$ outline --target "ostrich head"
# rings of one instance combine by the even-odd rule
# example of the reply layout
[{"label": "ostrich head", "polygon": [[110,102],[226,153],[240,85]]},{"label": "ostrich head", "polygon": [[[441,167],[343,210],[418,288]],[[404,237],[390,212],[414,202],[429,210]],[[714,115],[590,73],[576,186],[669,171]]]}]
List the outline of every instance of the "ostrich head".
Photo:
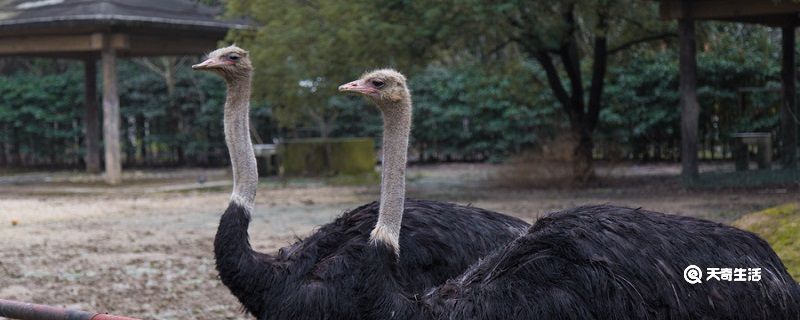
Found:
[{"label": "ostrich head", "polygon": [[249,56],[247,51],[236,46],[232,46],[220,48],[208,54],[208,59],[201,63],[191,66],[196,70],[207,70],[217,73],[227,80],[234,80],[248,76],[253,69]]},{"label": "ostrich head", "polygon": [[374,103],[385,112],[402,105],[408,105],[410,102],[410,93],[406,85],[406,79],[404,75],[392,69],[380,69],[374,71],[368,72],[363,75],[357,80],[344,84],[339,87],[339,91],[359,93],[363,95]]}]

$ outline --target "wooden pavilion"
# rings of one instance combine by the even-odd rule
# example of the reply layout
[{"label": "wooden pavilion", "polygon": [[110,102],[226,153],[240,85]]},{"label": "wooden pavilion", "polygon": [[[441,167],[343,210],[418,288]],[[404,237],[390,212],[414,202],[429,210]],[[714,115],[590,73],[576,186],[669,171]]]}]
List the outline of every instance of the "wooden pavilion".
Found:
[{"label": "wooden pavilion", "polygon": [[216,18],[221,14],[220,9],[202,5],[193,0],[9,0],[0,2],[0,56],[34,56],[79,59],[85,64],[85,131],[86,167],[89,172],[100,172],[100,158],[98,114],[96,99],[96,61],[100,60],[102,65],[103,137],[105,156],[105,179],[110,185],[121,183],[120,128],[119,102],[117,88],[116,57],[134,57],[201,54],[214,49],[230,29],[246,29],[252,27],[243,21],[223,21]]},{"label": "wooden pavilion", "polygon": [[712,20],[759,24],[782,29],[782,84],[781,131],[782,163],[784,168],[795,168],[797,164],[797,127],[796,76],[795,29],[800,23],[800,3],[788,0],[661,0],[660,5],[660,13],[663,19],[674,19],[679,21],[680,53],[680,69],[681,141],[682,174],[686,182],[698,178],[698,128],[699,106],[696,87],[697,78],[696,47],[694,25],[696,20]]}]

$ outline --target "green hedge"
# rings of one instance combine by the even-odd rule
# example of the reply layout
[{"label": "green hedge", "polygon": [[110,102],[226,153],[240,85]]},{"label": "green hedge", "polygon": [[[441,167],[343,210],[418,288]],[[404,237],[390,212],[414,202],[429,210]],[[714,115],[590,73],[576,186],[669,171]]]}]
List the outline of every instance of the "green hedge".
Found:
[{"label": "green hedge", "polygon": [[317,138],[288,140],[280,145],[279,152],[282,159],[283,174],[287,176],[322,176],[345,175],[357,175],[374,172],[376,163],[374,140],[370,138],[332,138],[327,139]]}]

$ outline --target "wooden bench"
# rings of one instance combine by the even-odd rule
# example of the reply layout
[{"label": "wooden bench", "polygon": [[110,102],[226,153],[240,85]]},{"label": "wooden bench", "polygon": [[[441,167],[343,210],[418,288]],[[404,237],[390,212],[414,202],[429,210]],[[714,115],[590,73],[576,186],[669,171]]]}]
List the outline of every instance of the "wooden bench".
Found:
[{"label": "wooden bench", "polygon": [[745,132],[741,133],[735,133],[730,136],[733,138],[733,154],[735,162],[736,171],[744,171],[748,170],[749,164],[749,145],[755,145],[757,149],[757,161],[759,169],[767,169],[771,168],[772,154],[771,137],[771,133],[765,132]]},{"label": "wooden bench", "polygon": [[258,162],[264,166],[259,165],[259,170],[261,174],[265,175],[269,175],[273,173],[279,173],[275,170],[279,167],[278,160],[277,144],[254,144],[253,148],[257,159],[262,158],[263,160]]}]

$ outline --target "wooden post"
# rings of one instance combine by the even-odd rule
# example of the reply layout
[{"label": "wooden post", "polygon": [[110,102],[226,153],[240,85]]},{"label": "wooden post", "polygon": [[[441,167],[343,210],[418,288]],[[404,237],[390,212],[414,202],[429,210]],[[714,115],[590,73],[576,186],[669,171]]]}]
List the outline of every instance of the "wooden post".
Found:
[{"label": "wooden post", "polygon": [[689,2],[683,1],[684,14],[683,18],[679,19],[680,65],[679,69],[680,77],[679,89],[680,93],[681,119],[681,151],[682,177],[685,183],[693,183],[698,177],[698,128],[699,106],[696,87],[697,80],[696,45],[695,39],[694,22],[689,11]]},{"label": "wooden post", "polygon": [[784,26],[782,30],[782,73],[781,71],[783,101],[781,111],[782,151],[782,163],[784,168],[795,168],[797,164],[797,118],[798,120],[795,94],[796,90],[795,33],[794,26]]},{"label": "wooden post", "polygon": [[735,163],[735,171],[747,171],[749,168],[749,155],[748,144],[745,143],[743,139],[738,137],[733,137],[733,143],[734,147],[733,152]]},{"label": "wooden post", "polygon": [[88,173],[99,173],[101,168],[100,163],[99,133],[98,118],[98,105],[96,99],[96,83],[97,79],[96,72],[96,62],[95,58],[87,58],[84,62],[85,75],[84,73],[85,87],[85,147],[86,153],[85,157],[86,169]]},{"label": "wooden post", "polygon": [[105,151],[105,178],[107,183],[113,185],[120,184],[122,180],[121,173],[121,168],[119,124],[120,120],[119,103],[117,88],[116,61],[116,53],[114,49],[110,44],[110,35],[104,35],[103,47],[101,55],[102,59],[103,77],[103,124]]}]

